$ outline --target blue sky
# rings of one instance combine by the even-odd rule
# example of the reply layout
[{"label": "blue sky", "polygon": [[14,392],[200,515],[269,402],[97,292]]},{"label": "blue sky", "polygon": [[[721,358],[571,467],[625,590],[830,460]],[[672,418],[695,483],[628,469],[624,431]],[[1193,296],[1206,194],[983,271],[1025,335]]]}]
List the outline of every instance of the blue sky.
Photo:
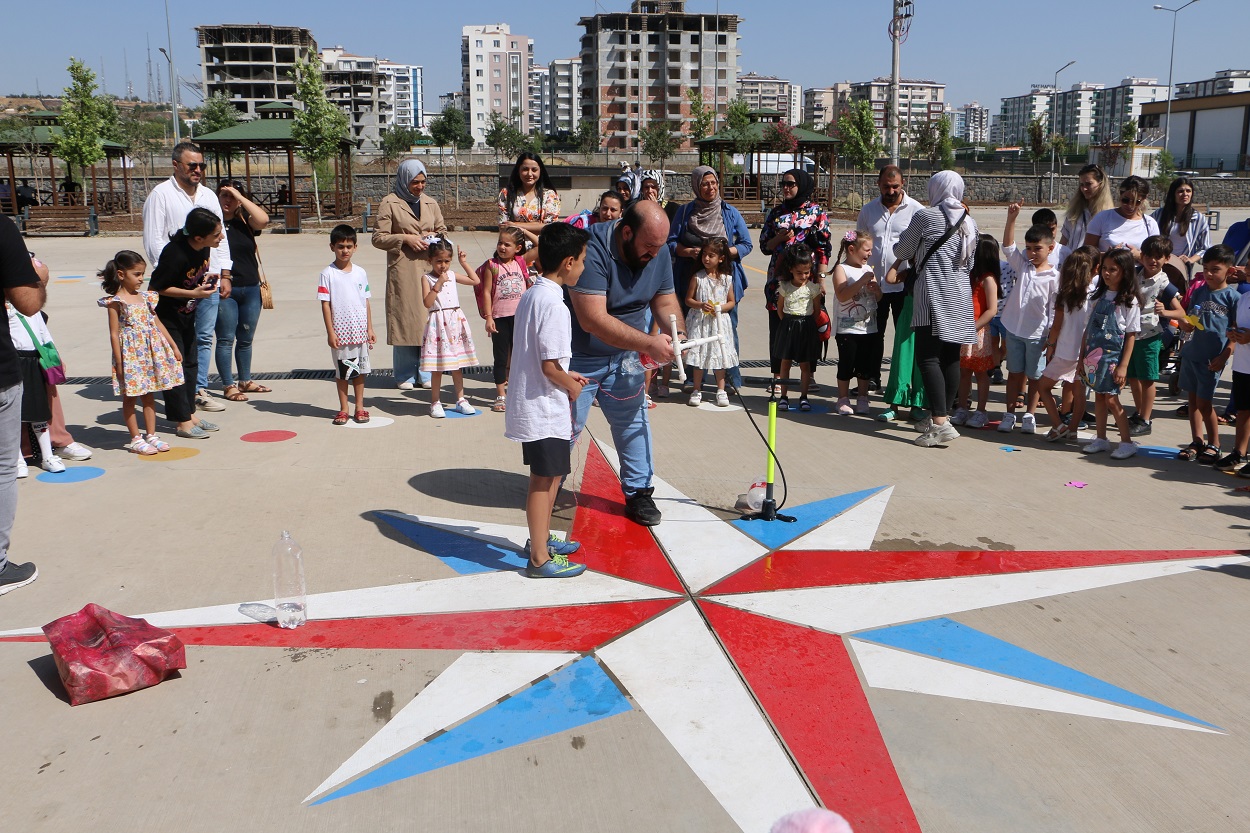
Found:
[{"label": "blue sky", "polygon": [[[1060,77],[1062,87],[1081,80],[1114,84],[1129,74],[1167,80],[1172,14],[1153,10],[1150,0],[1049,0],[1040,4],[1012,0],[915,0],[916,15],[902,55],[903,74],[947,83],[947,100],[957,105],[976,99],[996,111],[1000,97],[1025,93],[1032,83],[1050,83],[1055,70],[1071,59],[1078,62]],[[627,11],[630,0],[549,0],[528,3],[481,0],[464,4],[413,0],[270,2],[266,0],[216,0],[212,3],[170,2],[175,57],[181,77],[199,77],[196,24],[256,22],[309,27],[320,46],[343,45],[348,51],[425,65],[427,109],[436,109],[437,94],[459,88],[460,26],[507,21],[514,31],[534,38],[536,61],[575,56],[578,50],[578,18],[603,11]],[[5,1],[6,50],[0,62],[0,94],[42,90],[46,95],[66,86],[68,56],[79,57],[105,76],[109,93],[124,94],[124,53],[135,92],[142,96],[147,88],[145,34],[150,37],[154,70],[163,72],[164,59],[155,49],[166,44],[163,0],[128,0],[125,13],[95,0]],[[891,48],[886,32],[891,0],[811,0],[801,3],[766,0],[720,0],[719,11],[741,16],[742,70],[781,76],[808,87],[889,74]],[[1202,0],[1179,14],[1174,81],[1201,80],[1227,68],[1250,68],[1250,35],[1245,0]],[[713,0],[688,0],[687,11],[714,12],[719,5]]]}]

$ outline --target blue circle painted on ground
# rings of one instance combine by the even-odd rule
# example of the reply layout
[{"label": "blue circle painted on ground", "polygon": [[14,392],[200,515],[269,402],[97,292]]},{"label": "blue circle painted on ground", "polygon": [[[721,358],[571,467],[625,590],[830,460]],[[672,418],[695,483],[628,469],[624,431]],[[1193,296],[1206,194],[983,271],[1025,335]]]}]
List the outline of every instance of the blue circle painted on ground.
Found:
[{"label": "blue circle painted on ground", "polygon": [[445,416],[448,418],[468,418],[477,416],[481,414],[481,411],[477,409],[471,414],[464,414],[457,411],[452,408],[445,408]]},{"label": "blue circle painted on ground", "polygon": [[[809,414],[826,414],[830,412],[829,406],[815,402],[808,402],[811,406],[810,411],[801,411],[796,400],[791,400],[789,411],[783,411],[778,408],[778,415],[780,416],[788,413],[797,416],[805,416]],[[766,408],[764,413],[767,413]]]},{"label": "blue circle painted on ground", "polygon": [[43,472],[35,478],[42,482],[61,484],[84,482],[102,476],[106,471],[102,468],[91,466],[67,467],[65,471],[59,473]]}]

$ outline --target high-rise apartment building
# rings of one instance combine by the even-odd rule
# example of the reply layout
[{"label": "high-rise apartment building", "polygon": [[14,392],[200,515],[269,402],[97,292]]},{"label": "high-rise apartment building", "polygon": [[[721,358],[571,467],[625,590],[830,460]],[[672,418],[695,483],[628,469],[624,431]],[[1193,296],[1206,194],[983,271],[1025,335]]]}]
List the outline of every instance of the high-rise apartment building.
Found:
[{"label": "high-rise apartment building", "polygon": [[1201,81],[1181,83],[1176,84],[1174,96],[1174,100],[1246,92],[1250,92],[1250,70],[1230,70],[1217,71],[1215,77]]},{"label": "high-rise apartment building", "polygon": [[581,77],[581,58],[557,59],[549,65],[546,80],[549,109],[545,131],[550,134],[575,131],[578,127],[581,115],[579,97],[579,88]]},{"label": "high-rise apartment building", "polygon": [[419,65],[402,64],[386,60],[378,60],[378,70],[382,78],[382,87],[380,91],[380,98],[384,110],[390,108],[392,126],[419,129],[425,128],[424,110],[425,106],[423,90],[423,67]]},{"label": "high-rise apartment building", "polygon": [[204,98],[223,93],[246,117],[256,117],[256,106],[276,102],[290,102],[296,89],[292,73],[297,62],[310,60],[317,56],[317,43],[308,29],[257,24],[224,24],[196,26],[200,57],[202,86]]},{"label": "high-rise apartment building", "polygon": [[392,125],[392,111],[390,105],[383,107],[382,96],[383,77],[379,71],[377,58],[348,54],[341,45],[321,50],[320,57],[327,99],[348,114],[350,134],[360,149],[373,150],[379,147],[382,133]]},{"label": "high-rise apartment building", "polygon": [[[737,96],[745,101],[752,110],[766,109],[777,110],[790,125],[797,125],[802,121],[801,88],[787,80],[769,76],[762,76],[753,72],[737,77]],[[800,95],[796,99],[796,92]]]},{"label": "high-rise apartment building", "polygon": [[1044,128],[1049,133],[1049,122],[1051,98],[1056,89],[1051,85],[1043,85],[1035,84],[1027,94],[1001,99],[999,118],[999,136],[998,143],[1013,146],[1022,146],[1028,143],[1029,124],[1035,119],[1041,117]]},{"label": "high-rise apartment building", "polygon": [[989,137],[990,117],[989,109],[981,106],[976,100],[953,110],[952,117],[952,136],[974,144],[982,144],[988,141]]},{"label": "high-rise apartment building", "polygon": [[715,110],[718,128],[730,101],[735,94],[739,55],[738,15],[685,12],[685,0],[633,0],[630,12],[602,13],[578,20],[585,32],[581,39],[580,118],[596,124],[604,147],[619,149],[639,147],[639,133],[656,120],[672,122],[675,132],[685,133],[690,111],[687,90],[700,90],[706,106]]},{"label": "high-rise apartment building", "polygon": [[[945,109],[944,95],[945,85],[931,80],[901,79],[899,87],[899,127],[903,137],[908,136],[913,129],[941,118]],[[890,78],[879,77],[871,81],[852,82],[850,86],[850,101],[869,101],[873,109],[875,123],[886,146],[890,146],[886,118],[890,103]]]},{"label": "high-rise apartment building", "polygon": [[812,125],[814,130],[821,131],[834,124],[850,102],[851,82],[840,82],[829,87],[803,89],[803,102],[801,122]]},{"label": "high-rise apartment building", "polygon": [[498,113],[511,121],[524,135],[531,131],[530,82],[533,65],[533,40],[523,35],[512,33],[507,23],[462,27],[462,92],[468,127],[476,143],[484,146],[490,113]]},{"label": "high-rise apartment building", "polygon": [[529,103],[530,123],[532,132],[546,134],[550,132],[549,128],[551,116],[550,90],[548,80],[550,70],[548,66],[535,64],[530,71],[528,95]]},{"label": "high-rise apartment building", "polygon": [[1093,132],[1094,141],[1119,140],[1125,122],[1131,120],[1140,121],[1142,104],[1157,101],[1167,101],[1168,85],[1160,85],[1155,78],[1128,77],[1122,80],[1119,85],[1101,90],[1098,97]]},{"label": "high-rise apartment building", "polygon": [[1101,96],[1106,85],[1083,82],[1078,82],[1066,90],[1059,91],[1055,96],[1054,111],[1050,118],[1054,133],[1064,138],[1070,147],[1075,147],[1089,144],[1094,131],[1095,119]]}]

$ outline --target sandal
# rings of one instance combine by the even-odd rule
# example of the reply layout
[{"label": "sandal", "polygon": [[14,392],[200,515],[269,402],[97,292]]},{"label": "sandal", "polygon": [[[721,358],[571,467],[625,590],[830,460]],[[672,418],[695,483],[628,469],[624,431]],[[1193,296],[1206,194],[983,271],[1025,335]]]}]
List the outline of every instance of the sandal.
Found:
[{"label": "sandal", "polygon": [[1205,443],[1196,439],[1188,445],[1182,447],[1176,454],[1176,459],[1187,461],[1195,461],[1198,457],[1199,453],[1205,448]]},{"label": "sandal", "polygon": [[141,436],[135,436],[125,447],[132,453],[148,456],[158,454],[157,450]]},{"label": "sandal", "polygon": [[501,413],[506,411],[506,396],[497,396],[491,410],[497,412]]},{"label": "sandal", "polygon": [[1026,398],[1024,394],[1019,394],[1016,398],[1014,406],[1011,410],[1013,411],[1027,408]]},{"label": "sandal", "polygon": [[332,425],[340,426],[345,425],[349,419],[348,413],[344,411],[339,411],[334,417],[332,421]]},{"label": "sandal", "polygon": [[360,409],[355,412],[354,418],[356,423],[363,424],[370,422],[370,415],[368,411],[363,409]]},{"label": "sandal", "polygon": [[226,387],[223,393],[223,397],[229,401],[240,402],[247,401],[248,397],[244,394],[239,386],[235,385],[231,385]]},{"label": "sandal", "polygon": [[807,412],[811,411],[811,407],[810,403],[806,397],[801,397],[798,404],[798,409],[803,412]]},{"label": "sandal", "polygon": [[240,386],[240,390],[245,393],[268,393],[272,392],[272,389],[268,387],[251,380]]},{"label": "sandal", "polygon": [[1197,462],[1209,465],[1218,462],[1222,455],[1219,447],[1208,443],[1202,450],[1197,453]]}]

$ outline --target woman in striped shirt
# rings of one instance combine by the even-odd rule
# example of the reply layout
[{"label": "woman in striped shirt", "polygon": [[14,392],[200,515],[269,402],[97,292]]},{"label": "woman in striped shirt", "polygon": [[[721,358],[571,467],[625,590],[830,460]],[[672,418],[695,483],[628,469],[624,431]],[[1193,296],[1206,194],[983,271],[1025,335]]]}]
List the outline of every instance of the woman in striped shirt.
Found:
[{"label": "woman in striped shirt", "polygon": [[898,261],[911,260],[920,266],[915,284],[912,324],[915,335],[915,358],[919,365],[933,421],[915,442],[922,447],[943,445],[960,436],[949,420],[949,410],[958,389],[960,346],[975,342],[975,329],[969,272],[979,232],[963,203],[964,181],[956,172],[947,170],[933,175],[928,184],[929,206],[917,212],[895,246],[894,255]]}]

